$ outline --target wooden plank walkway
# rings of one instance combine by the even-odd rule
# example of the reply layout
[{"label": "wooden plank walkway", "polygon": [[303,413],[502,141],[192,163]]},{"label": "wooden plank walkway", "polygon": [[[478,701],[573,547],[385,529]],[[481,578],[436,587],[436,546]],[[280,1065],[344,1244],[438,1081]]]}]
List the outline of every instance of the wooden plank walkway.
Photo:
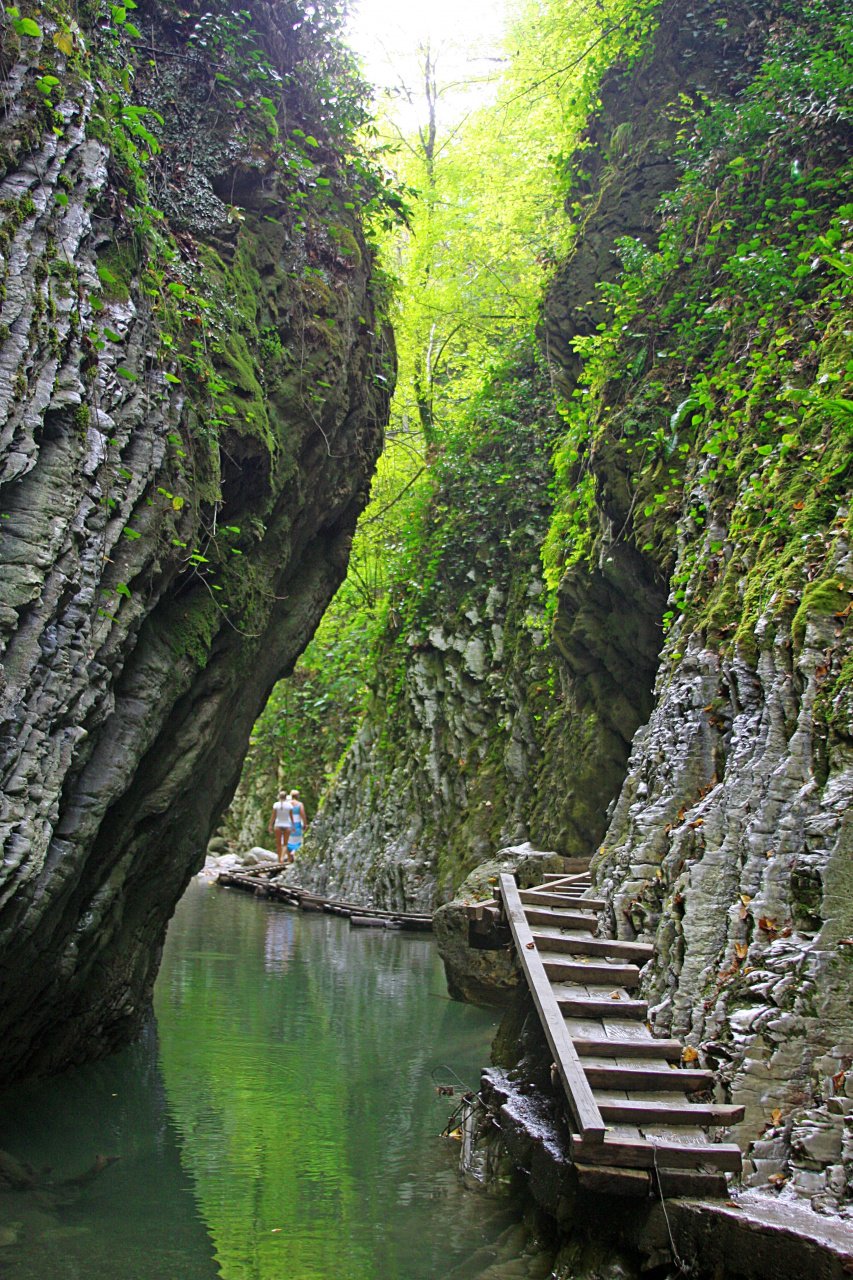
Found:
[{"label": "wooden plank walkway", "polygon": [[419,932],[432,931],[432,915],[425,913],[410,913],[386,910],[339,900],[328,899],[294,886],[277,884],[269,878],[281,869],[277,864],[271,868],[263,867],[241,872],[219,872],[216,881],[217,885],[250,891],[259,896],[268,897],[309,912],[324,912],[348,918],[353,927],[385,928]]},{"label": "wooden plank walkway", "polygon": [[629,994],[640,982],[639,968],[654,952],[649,944],[595,937],[602,901],[583,894],[591,887],[588,874],[574,860],[570,875],[547,875],[543,884],[520,892],[512,875],[501,874],[499,897],[529,987],[567,1097],[572,1124],[572,1156],[581,1185],[594,1190],[625,1194],[726,1194],[724,1173],[741,1171],[741,1149],[734,1143],[721,1141],[718,1130],[740,1122],[745,1108],[708,1101],[714,1073],[679,1066],[684,1049],[678,1040],[655,1038],[646,1022],[646,1003]]}]

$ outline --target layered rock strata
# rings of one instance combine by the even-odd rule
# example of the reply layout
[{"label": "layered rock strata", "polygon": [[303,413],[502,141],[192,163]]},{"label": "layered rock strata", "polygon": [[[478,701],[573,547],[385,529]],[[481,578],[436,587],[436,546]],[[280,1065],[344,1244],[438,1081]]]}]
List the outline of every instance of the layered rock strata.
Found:
[{"label": "layered rock strata", "polygon": [[381,443],[394,358],[370,297],[371,258],[355,216],[358,182],[344,168],[318,84],[337,57],[298,5],[257,4],[247,13],[141,4],[127,29],[124,9],[74,6],[3,21],[4,122],[0,128],[2,311],[0,315],[0,644],[3,660],[0,910],[2,1081],[66,1066],[111,1049],[137,1031],[144,1013],[167,920],[236,784],[249,730],[273,682],[291,668],[345,571],[350,538]]}]

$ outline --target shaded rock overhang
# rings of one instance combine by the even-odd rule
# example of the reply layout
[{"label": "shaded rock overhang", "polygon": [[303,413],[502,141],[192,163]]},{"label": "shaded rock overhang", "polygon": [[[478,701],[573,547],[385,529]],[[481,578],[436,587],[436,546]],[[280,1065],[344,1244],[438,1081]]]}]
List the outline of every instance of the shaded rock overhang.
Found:
[{"label": "shaded rock overhang", "polygon": [[[167,920],[202,856],[207,836],[232,794],[251,727],[274,682],[290,671],[346,570],[351,537],[382,443],[394,370],[393,342],[373,303],[372,258],[357,216],[364,181],[345,161],[318,84],[336,63],[299,5],[257,3],[242,27],[216,6],[142,4],[133,16],[146,54],[95,5],[40,13],[35,36],[3,22],[6,117],[0,128],[1,306],[0,317],[0,717],[3,863],[0,869],[0,1083],[54,1071],[110,1051],[133,1037],[145,1016]],[[219,24],[219,40],[196,38],[206,20]],[[43,82],[48,64],[59,85]],[[234,107],[234,82],[245,106]]]}]

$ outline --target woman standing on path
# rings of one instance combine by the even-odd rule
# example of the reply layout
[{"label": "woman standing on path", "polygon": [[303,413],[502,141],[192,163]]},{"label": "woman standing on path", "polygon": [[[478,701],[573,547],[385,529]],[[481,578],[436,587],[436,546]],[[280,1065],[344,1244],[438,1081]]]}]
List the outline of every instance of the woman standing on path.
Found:
[{"label": "woman standing on path", "polygon": [[299,799],[299,789],[293,789],[290,794],[290,818],[291,822],[287,846],[288,861],[292,863],[301,846],[305,827],[307,822],[304,806]]},{"label": "woman standing on path", "polygon": [[282,789],[278,794],[278,800],[274,803],[268,829],[271,834],[274,830],[276,841],[276,851],[279,864],[283,864],[286,859],[292,825],[290,796]]}]

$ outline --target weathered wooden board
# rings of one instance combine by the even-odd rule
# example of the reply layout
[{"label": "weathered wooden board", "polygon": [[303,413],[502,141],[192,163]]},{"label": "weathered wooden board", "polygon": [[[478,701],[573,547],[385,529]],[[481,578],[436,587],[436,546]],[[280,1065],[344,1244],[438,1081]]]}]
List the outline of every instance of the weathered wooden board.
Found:
[{"label": "weathered wooden board", "polygon": [[585,931],[595,934],[598,924],[598,918],[594,913],[581,911],[576,909],[565,909],[561,910],[554,907],[542,906],[528,906],[525,913],[528,925],[547,925]]},{"label": "weathered wooden board", "polygon": [[577,1035],[570,1029],[575,1049],[580,1057],[601,1056],[611,1055],[621,1057],[679,1061],[682,1054],[682,1045],[678,1040],[657,1039],[650,1035],[641,1039],[634,1039],[587,1035],[581,1036]]},{"label": "weathered wooden board", "polygon": [[666,1125],[686,1125],[699,1126],[722,1125],[729,1126],[743,1119],[746,1107],[739,1105],[692,1103],[687,1101],[655,1100],[613,1097],[596,1093],[596,1099],[602,1115],[607,1121],[626,1122],[638,1124],[655,1123]]},{"label": "weathered wooden board", "polygon": [[583,932],[560,930],[554,927],[538,926],[532,932],[540,953],[548,951],[569,954],[585,954],[605,956],[611,956],[615,958],[644,963],[654,954],[654,946],[646,943],[595,937]]},{"label": "weathered wooden board", "polygon": [[585,1163],[649,1169],[690,1168],[705,1166],[722,1171],[735,1172],[740,1171],[742,1160],[741,1150],[736,1144],[712,1143],[694,1144],[608,1136],[603,1142],[591,1143],[576,1135],[571,1136],[573,1159]]},{"label": "weathered wooden board", "polygon": [[689,1068],[677,1069],[641,1065],[637,1063],[626,1064],[600,1065],[587,1062],[584,1066],[585,1075],[594,1089],[638,1089],[669,1092],[676,1091],[688,1092],[705,1090],[713,1084],[713,1072]]},{"label": "weathered wooden board", "polygon": [[597,1194],[616,1195],[640,1198],[648,1198],[652,1187],[652,1179],[650,1171],[591,1165],[574,1162],[574,1166],[578,1176],[579,1185],[583,1190]]},{"label": "weathered wooden board", "polygon": [[602,960],[570,959],[560,956],[550,956],[546,954],[543,958],[544,968],[550,979],[557,981],[576,981],[592,985],[605,985],[611,987],[636,987],[640,980],[639,970],[636,965]]},{"label": "weathered wooden board", "polygon": [[593,1018],[607,1017],[615,1012],[614,1006],[617,1005],[619,1016],[637,1019],[645,1019],[648,1011],[647,1001],[633,1000],[623,993],[613,998],[599,994],[590,994],[576,989],[566,984],[555,984],[553,990],[560,1008],[565,1015]]},{"label": "weathered wooden board", "polygon": [[566,892],[558,892],[550,888],[546,890],[532,889],[518,891],[522,903],[526,905],[541,906],[549,905],[559,907],[586,909],[595,912],[603,910],[607,905],[606,900],[592,898]]}]

